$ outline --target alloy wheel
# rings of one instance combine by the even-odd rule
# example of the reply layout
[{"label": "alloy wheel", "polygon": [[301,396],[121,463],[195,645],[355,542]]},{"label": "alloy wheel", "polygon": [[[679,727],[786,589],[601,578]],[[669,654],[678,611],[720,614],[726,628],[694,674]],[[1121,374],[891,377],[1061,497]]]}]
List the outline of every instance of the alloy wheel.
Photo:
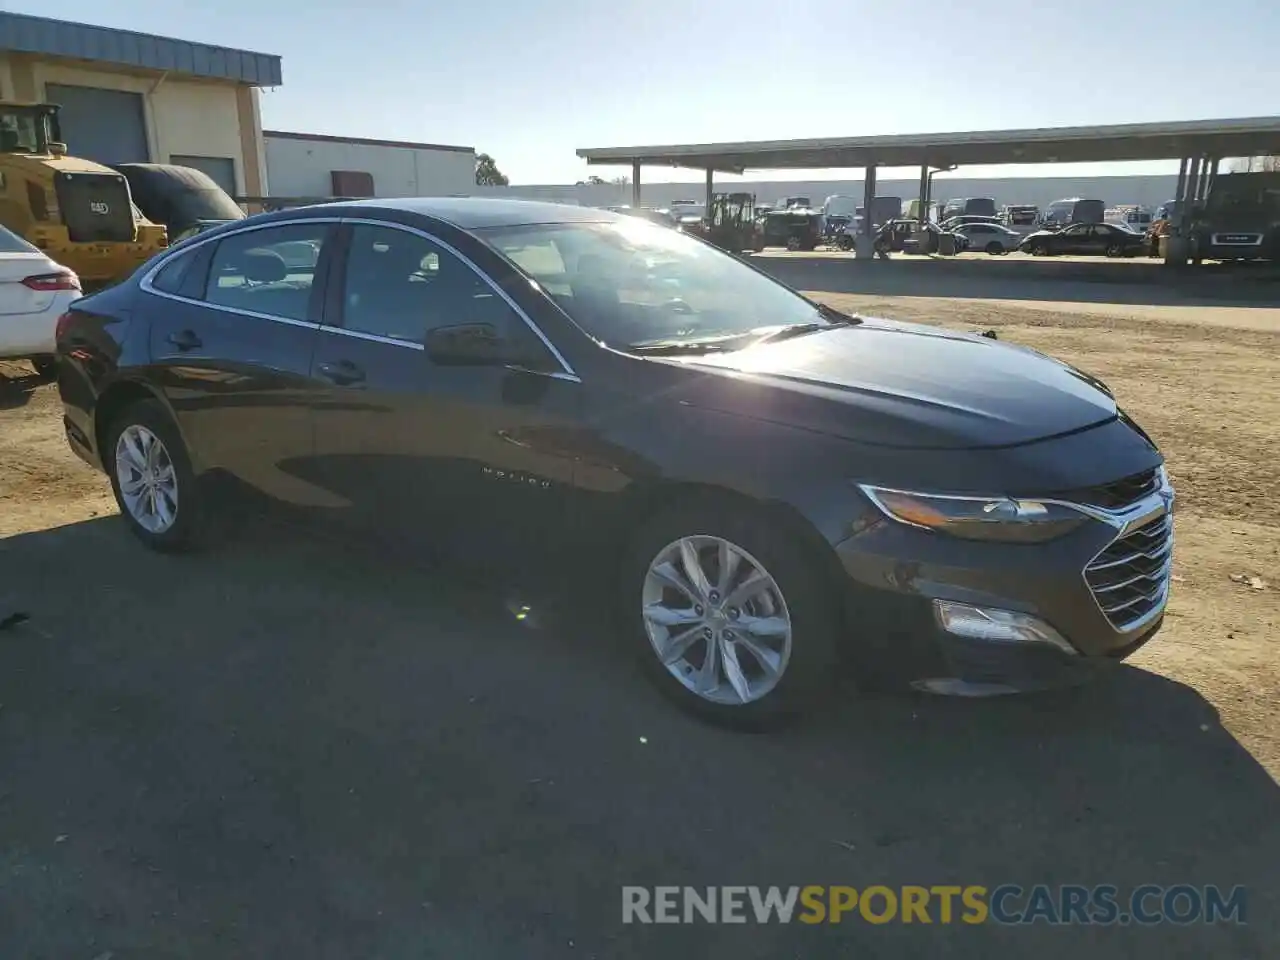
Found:
[{"label": "alloy wheel", "polygon": [[662,665],[687,689],[709,703],[737,705],[760,700],[775,688],[786,671],[792,648],[792,623],[787,604],[775,579],[756,558],[735,543],[715,536],[699,535],[680,538],[664,547],[650,563],[642,590],[642,614],[647,636]]},{"label": "alloy wheel", "polygon": [[178,487],[176,471],[169,453],[161,440],[149,429],[136,423],[124,428],[117,440],[115,451],[116,477],[122,502],[133,520],[151,534],[161,534],[172,527],[177,518],[178,502]]}]

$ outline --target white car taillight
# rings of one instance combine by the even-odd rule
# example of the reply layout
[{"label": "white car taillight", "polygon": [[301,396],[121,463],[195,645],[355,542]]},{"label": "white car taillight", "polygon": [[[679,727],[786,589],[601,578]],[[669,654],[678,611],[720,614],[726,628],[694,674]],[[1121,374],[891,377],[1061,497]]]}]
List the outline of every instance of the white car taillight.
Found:
[{"label": "white car taillight", "polygon": [[81,287],[78,276],[70,271],[61,271],[54,273],[35,275],[24,278],[20,283],[33,290],[43,292],[50,292],[62,290],[71,290],[80,291]]}]

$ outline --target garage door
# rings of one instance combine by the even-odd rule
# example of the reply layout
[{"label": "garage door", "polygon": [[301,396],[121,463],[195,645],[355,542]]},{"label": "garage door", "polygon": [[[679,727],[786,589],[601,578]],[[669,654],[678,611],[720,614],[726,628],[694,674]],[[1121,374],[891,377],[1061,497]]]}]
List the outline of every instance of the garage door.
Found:
[{"label": "garage door", "polygon": [[187,155],[175,155],[170,156],[170,163],[177,165],[191,167],[201,171],[207,175],[227,193],[232,196],[237,195],[234,161],[230,158]]},{"label": "garage door", "polygon": [[63,139],[67,142],[70,154],[102,163],[147,162],[149,158],[142,96],[135,93],[90,87],[54,84],[46,84],[46,100],[61,106],[60,119]]}]

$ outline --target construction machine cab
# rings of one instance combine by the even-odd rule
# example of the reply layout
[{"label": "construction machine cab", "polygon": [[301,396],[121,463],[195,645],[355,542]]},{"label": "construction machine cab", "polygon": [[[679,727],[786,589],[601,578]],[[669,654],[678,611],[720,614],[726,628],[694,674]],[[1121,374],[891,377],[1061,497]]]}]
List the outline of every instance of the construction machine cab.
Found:
[{"label": "construction machine cab", "polygon": [[735,253],[747,250],[758,251],[763,248],[763,234],[755,215],[755,196],[749,193],[720,193],[713,196],[705,227],[706,239],[720,248]]},{"label": "construction machine cab", "polygon": [[66,145],[62,142],[58,114],[58,106],[52,104],[32,103],[0,102],[0,153],[56,156],[65,155],[67,151]]},{"label": "construction machine cab", "polygon": [[166,229],[145,219],[133,205],[127,181],[121,174],[97,163],[68,155],[67,145],[62,141],[57,104],[0,101],[0,223],[78,274],[87,289],[121,279],[168,244]]}]

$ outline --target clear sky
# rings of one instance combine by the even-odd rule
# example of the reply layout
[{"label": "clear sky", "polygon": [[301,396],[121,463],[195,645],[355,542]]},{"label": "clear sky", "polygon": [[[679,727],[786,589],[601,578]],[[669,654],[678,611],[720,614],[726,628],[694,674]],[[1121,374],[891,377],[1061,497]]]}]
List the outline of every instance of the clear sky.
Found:
[{"label": "clear sky", "polygon": [[[283,57],[284,86],[263,92],[264,126],[284,130],[470,145],[492,154],[514,183],[570,183],[596,171],[609,178],[629,170],[587,167],[573,154],[577,147],[922,132],[1280,115],[1280,4],[1274,0],[665,0],[492,0],[481,2],[370,0],[7,0],[0,8],[273,53]],[[1018,170],[964,169],[965,175],[1084,172],[1066,165]],[[1085,169],[1097,173],[1165,170],[1167,165],[1112,164]]]}]

